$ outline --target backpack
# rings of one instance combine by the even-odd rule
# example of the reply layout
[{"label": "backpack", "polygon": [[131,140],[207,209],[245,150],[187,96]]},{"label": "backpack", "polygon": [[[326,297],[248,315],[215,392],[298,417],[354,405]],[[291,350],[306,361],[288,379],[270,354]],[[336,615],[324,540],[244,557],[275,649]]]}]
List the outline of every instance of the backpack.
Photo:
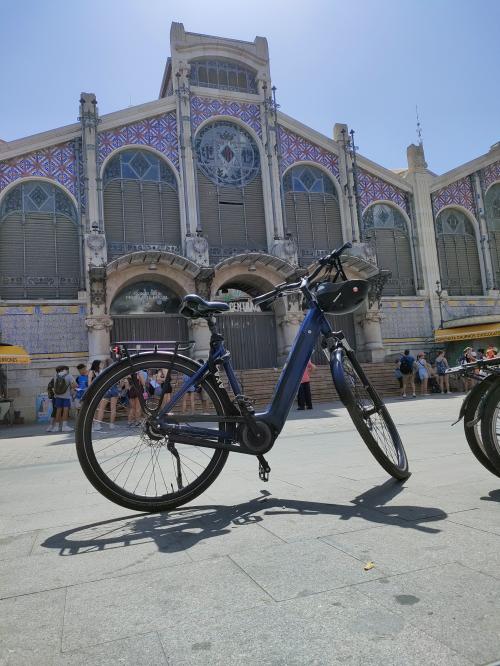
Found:
[{"label": "backpack", "polygon": [[412,367],[412,363],[409,359],[409,358],[405,356],[401,359],[400,366],[400,370],[403,375],[407,375],[412,373],[413,368]]},{"label": "backpack", "polygon": [[54,379],[51,379],[47,387],[48,398],[51,399],[55,398],[54,387]]},{"label": "backpack", "polygon": [[55,379],[54,386],[54,392],[56,396],[65,394],[67,390],[68,386],[66,380],[66,376],[61,376],[57,375]]}]

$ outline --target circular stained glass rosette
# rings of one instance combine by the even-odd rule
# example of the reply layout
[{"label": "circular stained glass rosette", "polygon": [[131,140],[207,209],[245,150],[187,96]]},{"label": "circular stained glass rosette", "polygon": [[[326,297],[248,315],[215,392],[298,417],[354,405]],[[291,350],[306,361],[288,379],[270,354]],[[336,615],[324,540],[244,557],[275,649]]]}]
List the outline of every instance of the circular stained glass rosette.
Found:
[{"label": "circular stained glass rosette", "polygon": [[260,164],[259,153],[256,143],[248,133],[240,127],[224,122],[218,122],[206,126],[199,133],[196,139],[196,151],[199,168],[211,181],[219,185],[242,187],[247,185],[260,173]]}]

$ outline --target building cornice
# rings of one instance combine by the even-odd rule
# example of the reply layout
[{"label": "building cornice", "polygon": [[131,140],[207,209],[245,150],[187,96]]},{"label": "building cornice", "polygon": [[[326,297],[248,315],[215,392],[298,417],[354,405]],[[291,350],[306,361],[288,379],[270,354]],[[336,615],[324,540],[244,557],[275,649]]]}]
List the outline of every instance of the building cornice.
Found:
[{"label": "building cornice", "polygon": [[0,161],[9,159],[38,150],[67,142],[76,138],[81,135],[81,127],[79,123],[65,126],[12,141],[4,144],[0,144]]},{"label": "building cornice", "polygon": [[107,114],[100,117],[99,127],[99,131],[108,130],[118,126],[125,125],[164,113],[175,110],[176,108],[176,101],[174,97],[169,97],[156,100],[132,107]]},{"label": "building cornice", "polygon": [[433,192],[453,183],[486,167],[495,162],[500,160],[500,146],[498,144],[491,148],[489,152],[459,166],[443,174],[432,179],[430,186],[430,191]]}]

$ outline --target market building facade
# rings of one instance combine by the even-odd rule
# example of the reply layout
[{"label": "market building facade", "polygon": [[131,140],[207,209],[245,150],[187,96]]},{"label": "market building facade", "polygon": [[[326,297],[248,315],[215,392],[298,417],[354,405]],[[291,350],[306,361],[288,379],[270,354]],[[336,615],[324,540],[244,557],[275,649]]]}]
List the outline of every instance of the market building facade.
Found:
[{"label": "market building facade", "polygon": [[15,370],[9,384],[19,407],[29,419],[34,416],[34,396],[45,387],[54,366],[63,360],[73,367],[79,362],[108,356],[110,345],[119,340],[194,340],[196,358],[207,357],[208,334],[205,322],[187,322],[176,314],[181,297],[194,291],[205,297],[231,299],[232,312],[221,317],[221,325],[238,367],[275,367],[283,363],[304,313],[298,298],[283,299],[263,313],[252,307],[250,298],[301,272],[321,255],[348,240],[354,243],[345,260],[347,275],[370,280],[370,296],[360,313],[336,319],[364,362],[380,362],[408,346],[415,350],[443,344],[486,343],[500,335],[500,143],[486,154],[439,177],[428,170],[422,144],[408,146],[408,167],[395,173],[356,153],[348,125],[335,124],[332,137],[324,136],[277,109],[266,39],[246,42],[185,32],[183,24],[173,23],[170,38],[171,54],[168,58],[158,100],[100,117],[94,93],[81,94],[79,123],[0,145],[0,340],[24,345],[34,359],[30,367]]}]

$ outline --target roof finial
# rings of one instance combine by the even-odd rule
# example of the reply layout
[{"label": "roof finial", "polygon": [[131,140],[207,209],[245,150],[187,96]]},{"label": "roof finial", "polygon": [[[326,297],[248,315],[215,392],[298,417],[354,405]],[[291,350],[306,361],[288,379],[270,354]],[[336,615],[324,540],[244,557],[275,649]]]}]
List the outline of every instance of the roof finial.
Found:
[{"label": "roof finial", "polygon": [[416,120],[417,122],[416,127],[416,131],[418,139],[418,143],[420,147],[423,145],[422,133],[422,129],[420,121],[418,109],[418,105],[416,105]]}]

